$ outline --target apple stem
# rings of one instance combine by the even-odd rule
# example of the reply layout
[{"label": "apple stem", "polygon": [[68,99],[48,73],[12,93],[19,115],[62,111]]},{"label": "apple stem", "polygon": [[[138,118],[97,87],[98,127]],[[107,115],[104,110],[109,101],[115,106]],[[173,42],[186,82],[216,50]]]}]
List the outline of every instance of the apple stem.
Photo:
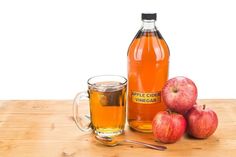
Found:
[{"label": "apple stem", "polygon": [[170,109],[167,109],[168,114],[171,114],[172,113]]},{"label": "apple stem", "polygon": [[204,103],[203,108],[204,111],[206,107],[206,106]]},{"label": "apple stem", "polygon": [[173,89],[174,94],[175,93],[179,92],[178,91],[178,90],[175,86]]}]

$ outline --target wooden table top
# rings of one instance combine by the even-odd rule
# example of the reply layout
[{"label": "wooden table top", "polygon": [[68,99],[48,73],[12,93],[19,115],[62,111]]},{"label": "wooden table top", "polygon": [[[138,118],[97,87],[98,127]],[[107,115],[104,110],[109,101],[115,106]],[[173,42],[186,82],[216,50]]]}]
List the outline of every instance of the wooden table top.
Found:
[{"label": "wooden table top", "polygon": [[[212,157],[231,157],[236,156],[236,100],[198,100],[199,103],[203,103],[215,110],[218,115],[219,121],[218,129],[216,131],[210,138],[203,140],[192,139],[186,136],[174,144],[165,144],[169,148],[165,151],[159,151],[146,148],[141,146],[129,144],[120,145],[115,147],[107,147],[98,143],[90,133],[81,132],[76,126],[72,118],[72,101],[68,100],[33,100],[31,101],[0,101],[0,157],[84,157],[135,157],[133,156],[140,157],[147,156],[152,157],[197,157],[201,156]],[[162,143],[155,142],[152,134],[145,134],[132,131],[126,126],[125,134],[124,136],[130,139],[137,140],[154,144],[160,144]]]}]

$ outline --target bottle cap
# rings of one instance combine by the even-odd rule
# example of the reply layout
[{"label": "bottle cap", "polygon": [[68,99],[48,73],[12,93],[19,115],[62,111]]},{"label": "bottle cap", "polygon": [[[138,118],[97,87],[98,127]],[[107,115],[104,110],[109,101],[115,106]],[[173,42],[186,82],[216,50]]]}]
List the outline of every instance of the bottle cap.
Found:
[{"label": "bottle cap", "polygon": [[141,15],[142,20],[156,20],[156,13],[142,13],[142,17]]}]

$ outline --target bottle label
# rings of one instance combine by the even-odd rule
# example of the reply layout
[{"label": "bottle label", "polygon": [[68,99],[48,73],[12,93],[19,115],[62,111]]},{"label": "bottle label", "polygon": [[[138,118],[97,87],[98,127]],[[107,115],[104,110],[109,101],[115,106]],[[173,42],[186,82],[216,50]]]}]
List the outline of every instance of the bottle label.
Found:
[{"label": "bottle label", "polygon": [[132,101],[136,103],[146,104],[150,104],[157,103],[161,102],[161,93],[160,91],[151,93],[147,93],[137,92],[134,91],[131,93]]}]

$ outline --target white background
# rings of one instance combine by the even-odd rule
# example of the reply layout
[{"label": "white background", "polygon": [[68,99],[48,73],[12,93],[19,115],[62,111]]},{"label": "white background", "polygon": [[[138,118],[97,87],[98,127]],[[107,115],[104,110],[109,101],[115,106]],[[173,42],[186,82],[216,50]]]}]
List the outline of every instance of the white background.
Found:
[{"label": "white background", "polygon": [[141,26],[141,21],[140,17],[142,12],[157,12],[158,15],[156,24],[169,46],[171,54],[169,77],[180,75],[186,76],[193,80],[198,87],[199,94],[199,98],[236,98],[236,76],[235,72],[236,66],[235,58],[236,48],[236,12],[234,0],[132,0],[119,0],[115,1],[109,0],[37,0],[2,0],[0,3],[0,99],[72,99],[78,91],[86,89],[86,80],[91,76],[103,74],[116,74],[126,76],[127,72],[126,65],[127,49],[134,36]]}]

